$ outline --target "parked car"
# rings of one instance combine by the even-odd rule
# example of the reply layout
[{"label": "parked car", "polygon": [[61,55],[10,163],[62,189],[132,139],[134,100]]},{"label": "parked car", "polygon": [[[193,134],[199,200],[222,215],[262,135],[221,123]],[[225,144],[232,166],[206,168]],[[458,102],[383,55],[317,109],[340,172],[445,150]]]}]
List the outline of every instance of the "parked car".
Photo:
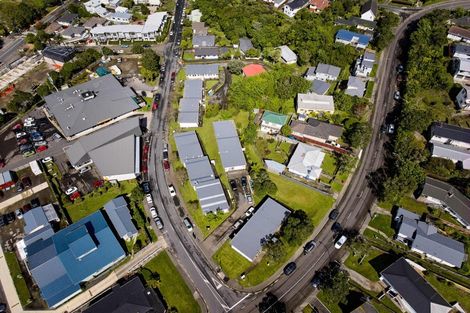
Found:
[{"label": "parked car", "polygon": [[18,139],[27,135],[27,133],[22,131],[17,133],[16,134],[16,138]]},{"label": "parked car", "polygon": [[393,124],[389,124],[387,127],[387,133],[390,134],[394,134],[395,130],[395,125]]},{"label": "parked car", "polygon": [[70,200],[73,201],[78,198],[80,198],[81,194],[80,196],[80,193],[77,191],[75,192],[69,196]]},{"label": "parked car", "polygon": [[309,241],[308,241],[304,247],[304,252],[303,250],[304,255],[305,255],[311,252],[316,246],[316,242],[313,240]]},{"label": "parked car", "polygon": [[248,217],[252,215],[254,213],[255,209],[252,205],[245,213],[246,216]]},{"label": "parked car", "polygon": [[166,159],[164,160],[163,161],[163,167],[165,171],[169,171],[170,167],[170,164],[168,160]]},{"label": "parked car", "polygon": [[36,142],[43,141],[44,141],[44,137],[39,135],[34,136],[32,137],[32,141]]},{"label": "parked car", "polygon": [[193,226],[191,222],[188,217],[185,217],[183,220],[183,222],[188,230],[189,231],[191,231],[189,232],[193,231]]},{"label": "parked car", "polygon": [[47,150],[49,148],[45,145],[41,145],[43,146],[40,146],[36,148],[36,152],[42,152]]},{"label": "parked car", "polygon": [[171,197],[175,197],[176,196],[176,192],[175,189],[173,185],[171,185],[167,188],[169,188],[169,192]]},{"label": "parked car", "polygon": [[13,222],[15,220],[16,216],[14,212],[10,212],[6,214],[5,215],[6,223],[9,224]]},{"label": "parked car", "polygon": [[152,205],[153,204],[153,200],[151,194],[148,194],[145,196],[147,203]]},{"label": "parked car", "polygon": [[34,146],[37,147],[45,145],[47,145],[47,142],[43,140],[44,141],[40,141],[34,142]]},{"label": "parked car", "polygon": [[17,182],[16,185],[16,192],[22,192],[24,190],[24,186],[21,182]]},{"label": "parked car", "polygon": [[289,275],[293,273],[296,269],[296,264],[295,262],[291,262],[289,263],[284,267],[283,271],[285,275]]},{"label": "parked car", "polygon": [[240,219],[238,220],[234,223],[232,227],[233,227],[234,230],[238,229],[243,223],[243,221],[244,220]]},{"label": "parked car", "polygon": [[91,170],[91,166],[86,166],[82,168],[78,171],[80,172],[78,173],[83,174]]},{"label": "parked car", "polygon": [[313,288],[318,288],[320,286],[321,282],[321,276],[319,272],[316,272],[313,277],[311,281],[311,283],[310,283]]},{"label": "parked car", "polygon": [[5,219],[3,215],[0,215],[0,227],[2,227],[6,225]]},{"label": "parked car", "polygon": [[19,123],[15,124],[12,128],[12,132],[13,130],[14,132],[22,129],[22,127],[23,127],[21,123]]},{"label": "parked car", "polygon": [[52,136],[53,140],[57,142],[61,140],[62,138],[60,134],[56,133],[55,132]]},{"label": "parked car", "polygon": [[398,90],[394,92],[394,100],[398,101],[399,99],[400,101],[401,97],[400,90],[399,92]]},{"label": "parked car", "polygon": [[34,149],[31,149],[27,150],[22,152],[22,153],[24,157],[28,157],[34,155],[35,153]]},{"label": "parked car", "polygon": [[403,72],[404,70],[404,66],[401,64],[400,63],[397,67],[397,71],[399,74]]},{"label": "parked car", "polygon": [[331,228],[331,229],[334,233],[338,233],[342,231],[342,227],[340,223],[338,222],[334,222]]},{"label": "parked car", "polygon": [[0,303],[0,313],[5,313],[6,311],[7,306],[6,305],[5,303]]},{"label": "parked car", "polygon": [[35,121],[36,120],[32,117],[29,117],[25,119],[24,122],[25,123],[30,123]]},{"label": "parked car", "polygon": [[78,189],[77,187],[73,186],[72,186],[68,188],[65,192],[66,195],[70,195],[77,191]]},{"label": "parked car", "polygon": [[156,211],[155,207],[152,207],[148,210],[150,210],[151,217],[154,219],[158,217],[157,211]]},{"label": "parked car", "polygon": [[33,147],[33,145],[28,143],[27,144],[23,144],[19,146],[20,153],[21,152],[23,152],[27,150],[31,150]]},{"label": "parked car", "polygon": [[163,150],[163,159],[166,160],[168,159],[168,147],[167,143],[164,143]]},{"label": "parked car", "polygon": [[142,182],[141,185],[141,187],[143,191],[145,194],[149,194],[151,191],[150,185],[149,182]]},{"label": "parked car", "polygon": [[15,214],[17,219],[23,219],[23,212],[21,208],[19,208],[15,210]]},{"label": "parked car", "polygon": [[237,189],[237,184],[235,180],[233,178],[231,181],[230,179],[230,183],[229,181],[231,187],[233,191],[236,191]]},{"label": "parked car", "polygon": [[93,187],[96,188],[102,187],[104,185],[104,181],[102,180],[97,180],[93,183]]},{"label": "parked car", "polygon": [[347,237],[344,235],[342,235],[335,243],[335,249],[340,249],[344,244],[347,240]]},{"label": "parked car", "polygon": [[154,220],[158,229],[161,230],[163,229],[163,224],[160,218],[161,217],[156,217]]},{"label": "parked car", "polygon": [[28,177],[23,177],[21,180],[21,181],[26,188],[28,188],[32,186],[32,183],[30,178]]},{"label": "parked car", "polygon": [[253,204],[253,200],[251,194],[248,194],[246,197],[247,201],[249,204]]},{"label": "parked car", "polygon": [[242,176],[241,179],[241,184],[243,188],[246,188],[247,184],[247,180],[246,176]]},{"label": "parked car", "polygon": [[329,214],[329,219],[332,220],[336,220],[339,215],[339,210],[337,209],[333,209]]}]

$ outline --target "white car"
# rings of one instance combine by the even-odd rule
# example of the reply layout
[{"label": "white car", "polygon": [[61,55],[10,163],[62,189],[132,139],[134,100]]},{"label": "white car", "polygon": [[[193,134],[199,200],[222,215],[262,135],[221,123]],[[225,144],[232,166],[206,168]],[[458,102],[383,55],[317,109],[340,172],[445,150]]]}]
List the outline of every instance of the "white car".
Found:
[{"label": "white car", "polygon": [[52,136],[53,140],[57,142],[61,140],[62,138],[60,134],[56,133],[55,132]]},{"label": "white car", "polygon": [[245,213],[246,216],[248,217],[252,215],[255,210],[253,206],[251,206]]},{"label": "white car", "polygon": [[156,207],[151,207],[150,209],[151,217],[154,219],[156,219],[158,216],[157,212],[155,208]]},{"label": "white car", "polygon": [[154,220],[158,229],[161,230],[163,229],[163,224],[160,218],[158,217],[157,216]]},{"label": "white car", "polygon": [[34,142],[34,146],[37,147],[41,146],[45,145],[43,146],[47,145],[47,142],[43,140],[44,141],[40,141]]},{"label": "white car", "polygon": [[80,175],[81,174],[83,174],[91,170],[91,167],[90,166],[87,166],[82,168],[79,170]]},{"label": "white car", "polygon": [[65,192],[66,195],[70,195],[77,191],[78,190],[77,187],[71,186],[73,187],[69,187]]},{"label": "white car", "polygon": [[175,197],[176,196],[176,192],[174,187],[175,186],[171,185],[169,186],[169,190],[171,197]]},{"label": "white car", "polygon": [[47,157],[42,159],[42,163],[46,164],[47,163],[53,162],[53,158],[51,157]]},{"label": "white car", "polygon": [[16,138],[18,139],[27,135],[26,132],[19,132],[16,134]]},{"label": "white car", "polygon": [[149,194],[147,194],[146,197],[145,197],[148,204],[153,204],[153,200],[151,195]]},{"label": "white car", "polygon": [[26,122],[25,120],[24,126],[27,127],[32,127],[36,125],[36,124],[33,120],[32,122],[30,121]]},{"label": "white car", "polygon": [[27,123],[32,123],[36,120],[32,117],[29,117],[25,119],[24,121],[25,125]]},{"label": "white car", "polygon": [[340,249],[344,244],[347,240],[347,237],[343,235],[335,242],[335,247],[336,249]]}]

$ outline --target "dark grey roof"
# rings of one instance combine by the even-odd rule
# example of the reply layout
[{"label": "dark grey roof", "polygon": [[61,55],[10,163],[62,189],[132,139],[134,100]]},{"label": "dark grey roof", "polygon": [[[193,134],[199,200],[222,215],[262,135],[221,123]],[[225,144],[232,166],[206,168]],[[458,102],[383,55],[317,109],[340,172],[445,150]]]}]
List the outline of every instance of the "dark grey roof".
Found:
[{"label": "dark grey roof", "polygon": [[308,2],[308,0],[294,0],[286,4],[288,6],[293,10],[301,8],[305,6]]},{"label": "dark grey roof", "polygon": [[450,184],[428,177],[426,177],[425,183],[422,191],[422,195],[429,196],[433,198],[437,199],[444,203],[454,211],[462,219],[468,224],[470,224],[470,200],[458,190]]},{"label": "dark grey roof", "polygon": [[179,105],[178,122],[181,123],[193,123],[198,124],[199,120],[199,99],[195,98],[181,98],[180,101]]},{"label": "dark grey roof", "polygon": [[129,238],[135,236],[138,232],[135,226],[132,221],[132,218],[130,214],[129,209],[125,200],[122,196],[117,197],[108,202],[104,205],[104,209],[113,225],[120,238],[129,237]]},{"label": "dark grey roof", "polygon": [[311,91],[314,93],[321,95],[325,95],[329,89],[331,85],[330,83],[321,80],[315,79],[312,82],[312,84],[310,90]]},{"label": "dark grey roof", "polygon": [[412,268],[404,258],[401,258],[381,272],[382,276],[393,289],[401,295],[409,305],[413,308],[416,313],[432,313],[436,309],[432,307],[435,305],[451,308],[449,304],[442,297],[429,283]]},{"label": "dark grey roof", "polygon": [[452,52],[454,53],[458,53],[463,54],[470,55],[470,47],[469,45],[461,44],[454,44],[452,47]]},{"label": "dark grey roof", "polygon": [[163,313],[166,311],[162,302],[152,288],[145,288],[140,279],[139,276],[135,276],[121,285],[116,285],[104,295],[91,303],[84,313],[138,313]]},{"label": "dark grey roof", "polygon": [[[115,118],[132,111],[139,109],[135,94],[129,87],[123,87],[113,75],[106,75],[92,80],[52,94],[45,97],[46,104],[45,107],[54,117],[66,136],[72,136],[106,121]],[[94,97],[85,101],[84,92],[92,92]]]},{"label": "dark grey roof", "polygon": [[256,211],[248,221],[234,237],[231,243],[232,247],[238,251],[251,261],[256,257],[267,237],[275,233],[275,232],[280,226],[285,217],[290,213],[290,210],[285,207],[271,198],[268,197]]},{"label": "dark grey roof", "polygon": [[208,27],[206,27],[204,22],[192,22],[192,26],[193,32],[195,35],[207,35],[208,29]]},{"label": "dark grey roof", "polygon": [[250,49],[254,48],[252,43],[250,39],[245,37],[244,38],[240,38],[239,47],[241,51],[245,53]]},{"label": "dark grey roof", "polygon": [[83,35],[86,31],[84,27],[77,26],[70,26],[64,30],[60,33],[63,37],[74,37]]},{"label": "dark grey roof", "polygon": [[340,74],[341,70],[341,68],[329,64],[319,63],[316,68],[315,71],[316,74],[326,74],[334,77],[337,79]]},{"label": "dark grey roof", "polygon": [[377,15],[378,9],[377,1],[375,0],[369,0],[362,6],[361,13],[362,14],[370,10],[375,14],[373,15]]},{"label": "dark grey roof", "polygon": [[462,27],[469,27],[470,25],[470,16],[466,16],[458,18],[452,20],[453,23]]},{"label": "dark grey roof", "polygon": [[456,267],[461,267],[463,262],[465,259],[465,249],[464,244],[451,238],[442,235],[437,232],[437,228],[430,224],[420,221],[417,224],[416,234],[411,247],[423,252],[428,255],[436,257]]},{"label": "dark grey roof", "polygon": [[45,213],[42,207],[40,206],[27,211],[24,215],[23,214],[25,224],[24,229],[25,234],[27,235],[34,231],[39,229],[40,228],[45,227],[49,225],[49,222]]},{"label": "dark grey roof", "polygon": [[193,98],[202,99],[203,93],[203,80],[201,79],[189,79],[184,82],[184,88],[183,97],[186,98]]},{"label": "dark grey roof", "polygon": [[470,144],[470,129],[447,124],[443,123],[434,123],[431,127],[431,137],[436,136],[450,139],[452,140],[464,142]]},{"label": "dark grey roof", "polygon": [[[123,174],[135,173],[135,165],[138,160],[135,154],[136,142],[136,137],[140,137],[142,134],[139,117],[133,117],[118,122],[81,138],[65,149],[65,151],[72,165],[80,165],[91,158],[103,176],[109,176]],[[126,150],[121,148],[126,146]]]},{"label": "dark grey roof", "polygon": [[202,47],[200,48],[195,48],[194,51],[195,49],[194,55],[197,57],[216,56],[220,55],[219,54],[219,48],[217,47]]},{"label": "dark grey roof", "polygon": [[215,36],[213,35],[193,35],[192,42],[192,43],[194,47],[198,46],[203,47],[211,47],[215,45]]},{"label": "dark grey roof", "polygon": [[218,64],[188,64],[185,68],[186,76],[195,76],[214,75],[218,75]]},{"label": "dark grey roof", "polygon": [[215,179],[208,180],[194,186],[200,203],[201,208],[204,213],[213,212],[217,212],[218,210],[225,211],[229,211],[230,207],[221,184],[220,179]]},{"label": "dark grey roof", "polygon": [[337,137],[341,137],[344,129],[340,126],[321,121],[313,118],[309,118],[307,122],[296,120],[292,120],[290,125],[293,132],[295,132],[328,140],[329,136]]},{"label": "dark grey roof", "polygon": [[60,16],[57,20],[57,22],[62,23],[72,24],[74,20],[78,18],[78,14],[72,13],[68,11],[65,12],[65,13]]},{"label": "dark grey roof", "polygon": [[74,47],[64,46],[47,46],[42,52],[43,56],[53,60],[65,63],[66,62],[70,60],[74,57],[76,51]]},{"label": "dark grey roof", "polygon": [[179,157],[182,163],[185,164],[187,160],[203,157],[204,155],[200,145],[196,132],[191,131],[187,132],[178,133],[174,134],[174,137],[178,152]]},{"label": "dark grey roof", "polygon": [[207,156],[202,156],[202,157],[190,159],[185,162],[186,167],[188,175],[188,178],[193,186],[203,182],[214,179],[215,177],[211,164]]},{"label": "dark grey roof", "polygon": [[94,27],[103,25],[106,21],[106,19],[101,17],[95,16],[94,16],[90,18],[82,25],[87,29],[90,29]]},{"label": "dark grey roof", "polygon": [[246,166],[246,161],[234,122],[233,120],[227,120],[225,121],[218,121],[213,123],[214,131],[217,143],[222,164],[224,168],[228,168],[242,166]]}]

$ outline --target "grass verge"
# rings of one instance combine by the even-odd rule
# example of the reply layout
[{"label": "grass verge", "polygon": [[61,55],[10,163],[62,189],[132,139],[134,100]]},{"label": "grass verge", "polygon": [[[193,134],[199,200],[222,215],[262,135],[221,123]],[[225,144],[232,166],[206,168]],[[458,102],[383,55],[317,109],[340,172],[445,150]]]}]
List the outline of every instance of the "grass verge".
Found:
[{"label": "grass verge", "polygon": [[29,289],[22,275],[21,269],[19,264],[15,253],[11,252],[5,252],[4,255],[10,271],[16,289],[22,306],[24,306],[30,302],[31,296]]},{"label": "grass verge", "polygon": [[369,224],[369,226],[370,226],[384,233],[389,237],[393,237],[395,234],[395,232],[391,225],[392,221],[392,217],[389,215],[379,214],[375,214]]}]

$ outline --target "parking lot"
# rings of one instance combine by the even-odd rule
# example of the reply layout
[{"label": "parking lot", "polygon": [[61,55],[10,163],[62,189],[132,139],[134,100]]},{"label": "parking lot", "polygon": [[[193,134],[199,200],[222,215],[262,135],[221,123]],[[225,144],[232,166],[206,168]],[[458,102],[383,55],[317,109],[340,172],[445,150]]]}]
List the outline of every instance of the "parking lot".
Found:
[{"label": "parking lot", "polygon": [[11,187],[9,190],[0,190],[0,203],[1,203],[21,193],[30,189],[35,186],[37,186],[46,181],[42,175],[37,176],[32,172],[29,166],[25,168],[17,171],[16,172],[16,176],[18,180],[16,185]]},{"label": "parking lot", "polygon": [[243,211],[253,204],[252,190],[250,184],[251,179],[250,178],[246,171],[239,171],[233,172],[228,174],[228,177],[231,188],[231,192],[233,195],[237,204],[237,210],[239,209]]}]

